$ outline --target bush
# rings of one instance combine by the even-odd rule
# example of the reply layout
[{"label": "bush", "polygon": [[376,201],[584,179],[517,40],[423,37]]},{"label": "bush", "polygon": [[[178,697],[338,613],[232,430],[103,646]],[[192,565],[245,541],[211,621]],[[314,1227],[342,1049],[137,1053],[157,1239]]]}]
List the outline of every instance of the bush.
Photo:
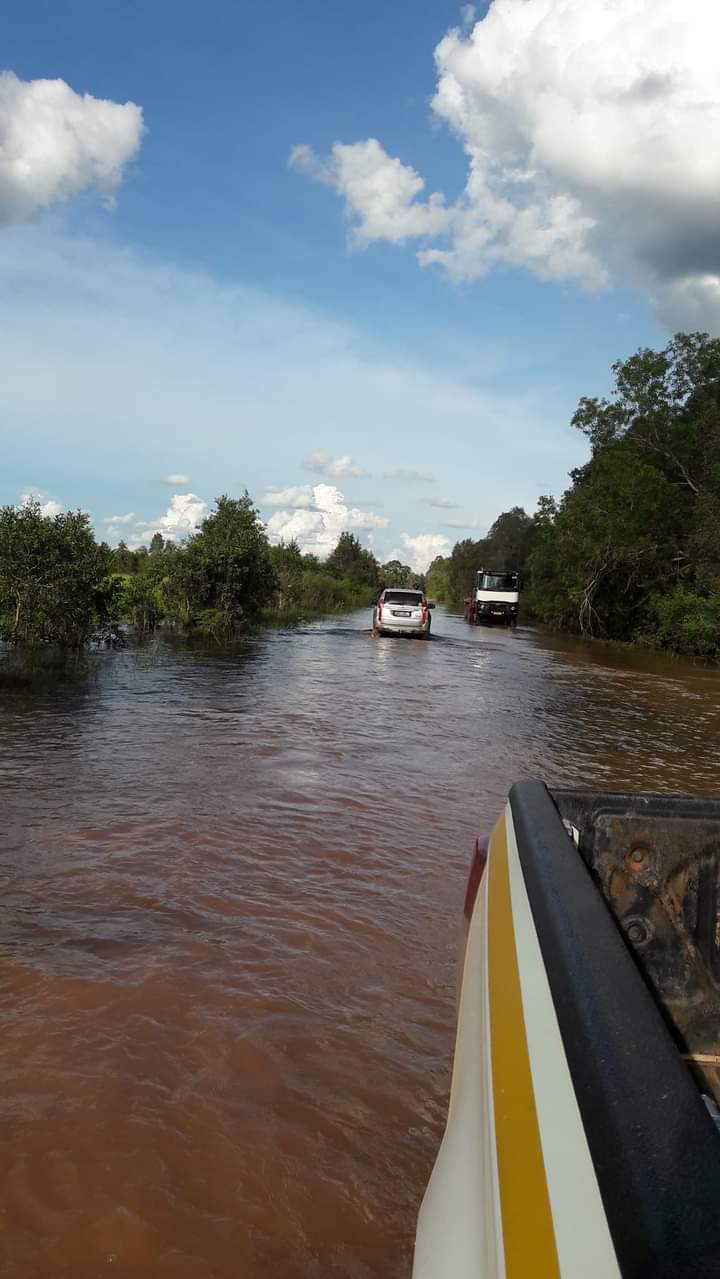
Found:
[{"label": "bush", "polygon": [[679,583],[669,595],[653,595],[649,600],[648,617],[635,635],[639,641],[668,649],[679,655],[693,657],[720,658],[720,594],[704,595]]},{"label": "bush", "polygon": [[153,633],[165,615],[166,609],[161,583],[155,581],[148,573],[123,576],[120,580],[121,585],[119,609],[121,616],[129,622],[139,634]]},{"label": "bush", "polygon": [[0,638],[30,649],[49,644],[66,649],[79,649],[97,634],[109,635],[113,633],[117,603],[117,589],[110,577],[110,550],[106,545],[97,543],[87,515],[80,512],[67,512],[52,516],[44,516],[37,501],[29,501],[18,507],[7,506],[0,509]]},{"label": "bush", "polygon": [[363,585],[346,578],[339,578],[322,571],[305,571],[302,575],[299,596],[299,605],[310,612],[329,612],[360,607],[371,602],[374,597],[374,590],[368,585]]},{"label": "bush", "polygon": [[253,622],[271,602],[276,591],[277,581],[266,534],[258,513],[246,493],[240,500],[219,496],[214,509],[184,546],[173,558],[165,591],[169,608],[187,626],[212,635],[218,640],[231,638]]}]

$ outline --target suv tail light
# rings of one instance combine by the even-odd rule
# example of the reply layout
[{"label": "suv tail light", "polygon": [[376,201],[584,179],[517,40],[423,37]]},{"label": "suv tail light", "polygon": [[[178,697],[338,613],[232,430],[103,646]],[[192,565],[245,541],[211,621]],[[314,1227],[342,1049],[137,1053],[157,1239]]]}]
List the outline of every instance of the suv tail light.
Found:
[{"label": "suv tail light", "polygon": [[377,615],[379,621],[382,617],[383,601],[381,596],[377,602]]},{"label": "suv tail light", "polygon": [[471,919],[480,885],[487,861],[489,842],[489,836],[477,839],[471,864],[466,891],[464,906],[464,916],[468,925]]}]

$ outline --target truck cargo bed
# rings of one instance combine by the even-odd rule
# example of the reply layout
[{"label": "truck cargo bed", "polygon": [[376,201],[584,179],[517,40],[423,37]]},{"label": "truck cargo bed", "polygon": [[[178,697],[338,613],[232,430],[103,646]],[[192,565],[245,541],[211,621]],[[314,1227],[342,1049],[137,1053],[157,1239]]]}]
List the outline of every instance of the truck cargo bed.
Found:
[{"label": "truck cargo bed", "polygon": [[586,793],[523,780],[515,785],[489,839],[478,840],[467,888],[461,946],[457,1037],[447,1126],[420,1213],[413,1279],[671,1279],[720,1279],[720,800],[665,796]]},{"label": "truck cargo bed", "polygon": [[682,1055],[704,1091],[720,1103],[720,800],[621,794],[594,795],[557,789],[550,793],[563,819],[567,824],[583,858],[619,924],[638,967],[659,1006]]}]

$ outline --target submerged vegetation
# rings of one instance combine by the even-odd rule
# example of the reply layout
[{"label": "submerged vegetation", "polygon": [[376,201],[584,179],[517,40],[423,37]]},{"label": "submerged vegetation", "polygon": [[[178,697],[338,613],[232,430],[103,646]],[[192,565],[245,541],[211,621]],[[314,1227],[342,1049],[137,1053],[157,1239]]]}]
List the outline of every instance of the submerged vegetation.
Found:
[{"label": "submerged vegetation", "polygon": [[50,518],[43,516],[38,502],[29,501],[19,507],[7,506],[0,509],[0,638],[28,649],[51,644],[66,648],[81,648],[92,636],[112,633],[122,590],[112,574],[112,553],[106,545],[97,543],[87,514],[67,512]]},{"label": "submerged vegetation", "polygon": [[218,497],[214,510],[183,546],[178,547],[155,534],[149,548],[131,552],[122,542],[113,554],[113,569],[122,579],[120,615],[140,635],[153,631],[161,624],[180,626],[188,632],[208,635],[222,642],[258,625],[291,625],[309,618],[369,605],[375,597],[384,570],[351,532],[342,533],[334,550],[323,563],[313,554],[303,554],[295,542],[271,545],[252,501],[247,494],[241,498]]},{"label": "submerged vegetation", "polygon": [[[571,485],[559,500],[542,496],[532,517],[519,506],[499,515],[484,539],[458,541],[449,556],[435,559],[423,582],[430,595],[455,607],[463,603],[479,567],[518,569],[525,580],[524,614],[555,628],[591,636],[656,646],[693,657],[720,658],[720,341],[703,334],[678,334],[663,351],[643,350],[614,366],[615,390],[610,398],[581,400],[572,422],[590,441],[591,459],[571,474]],[[272,545],[249,495],[240,498],[221,496],[197,531],[179,546],[155,533],[149,546],[131,549],[122,542],[114,550],[96,540],[87,514],[73,511],[47,517],[36,501],[0,509],[0,640],[17,651],[80,651],[92,640],[121,643],[128,631],[144,636],[163,625],[226,642],[252,627],[276,623],[287,625],[312,616],[369,605],[381,587],[423,585],[415,571],[395,560],[382,566],[349,530],[323,563],[294,544]]]},{"label": "submerged vegetation", "polygon": [[91,641],[122,644],[127,631],[146,636],[164,625],[227,642],[257,625],[290,625],[306,618],[367,605],[374,599],[382,580],[396,585],[417,580],[411,569],[395,561],[382,568],[351,532],[344,532],[324,564],[314,555],[302,554],[296,543],[271,546],[261,519],[248,494],[238,499],[221,496],[196,533],[179,546],[155,533],[149,546],[132,550],[122,541],[114,551],[96,539],[86,514],[69,512],[53,516],[44,515],[35,501],[0,509],[0,640],[28,654],[50,646],[64,652],[79,652]]}]

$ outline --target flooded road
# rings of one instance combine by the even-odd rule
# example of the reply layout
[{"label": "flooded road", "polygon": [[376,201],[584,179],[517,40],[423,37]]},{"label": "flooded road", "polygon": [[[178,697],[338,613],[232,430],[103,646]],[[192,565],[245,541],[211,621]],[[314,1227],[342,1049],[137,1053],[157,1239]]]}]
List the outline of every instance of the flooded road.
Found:
[{"label": "flooded road", "polygon": [[3,1136],[0,1259],[2,1279],[210,1279],[409,1276],[416,1212],[444,1123],[453,1035],[455,937],[473,837],[493,824],[513,779],[534,774],[556,783],[702,793],[717,792],[720,673],[519,629],[514,632],[476,630],[437,610],[431,644],[369,637],[367,613],[251,639],[232,654],[158,644],[92,657],[90,677],[43,693],[2,693],[0,888],[0,1103]]}]

